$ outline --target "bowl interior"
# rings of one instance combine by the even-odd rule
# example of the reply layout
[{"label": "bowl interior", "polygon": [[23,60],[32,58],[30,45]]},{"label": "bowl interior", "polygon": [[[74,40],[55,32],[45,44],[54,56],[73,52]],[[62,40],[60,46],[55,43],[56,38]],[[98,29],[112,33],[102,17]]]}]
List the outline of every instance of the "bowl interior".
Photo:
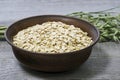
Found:
[{"label": "bowl interior", "polygon": [[38,16],[27,18],[21,20],[16,22],[9,27],[6,32],[6,37],[8,42],[12,44],[13,36],[15,35],[21,30],[26,28],[37,24],[41,24],[48,21],[60,21],[70,25],[73,25],[80,28],[84,31],[86,31],[89,35],[93,39],[94,43],[97,42],[97,41],[99,37],[99,33],[97,29],[92,25],[85,21],[74,18],[64,16],[56,15],[45,15],[41,16]]}]

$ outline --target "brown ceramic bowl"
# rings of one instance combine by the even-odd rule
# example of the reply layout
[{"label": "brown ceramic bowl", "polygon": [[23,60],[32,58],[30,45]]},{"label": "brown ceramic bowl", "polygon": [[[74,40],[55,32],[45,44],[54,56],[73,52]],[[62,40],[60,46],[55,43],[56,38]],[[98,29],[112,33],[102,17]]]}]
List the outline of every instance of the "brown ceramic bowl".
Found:
[{"label": "brown ceramic bowl", "polygon": [[[32,69],[41,71],[52,72],[57,72],[66,71],[74,69],[78,67],[87,60],[91,53],[92,47],[95,45],[99,38],[99,31],[92,25],[85,21],[74,18],[64,16],[56,15],[43,15],[41,16],[37,16],[24,19],[21,20],[16,22],[10,26],[9,26],[7,30],[6,29],[5,37],[7,41],[12,47],[13,52],[15,56],[18,60],[21,63],[25,66]],[[73,26],[79,27],[84,31],[88,32],[89,36],[92,37],[92,38],[94,42],[89,46],[81,50],[66,53],[56,54],[51,54],[41,53],[37,53],[29,51],[23,50],[25,49],[20,49],[20,48],[15,46],[12,42],[13,42],[13,36],[17,34],[20,30],[24,29],[30,26],[32,26],[36,24],[41,24],[48,21],[60,21],[70,25],[75,25]]]}]

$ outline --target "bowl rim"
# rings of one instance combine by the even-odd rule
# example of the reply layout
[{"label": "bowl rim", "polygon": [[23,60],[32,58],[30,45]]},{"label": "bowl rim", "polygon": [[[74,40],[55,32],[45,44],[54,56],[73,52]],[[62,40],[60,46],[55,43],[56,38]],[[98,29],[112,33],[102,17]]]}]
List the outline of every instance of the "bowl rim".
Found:
[{"label": "bowl rim", "polygon": [[[16,48],[22,51],[28,52],[28,53],[32,54],[36,55],[34,54],[39,55],[58,55],[71,54],[75,53],[75,55],[77,51],[78,52],[84,50],[93,46],[97,43],[100,37],[100,32],[99,31],[95,26],[88,22],[84,20],[75,18],[69,16],[61,15],[36,15],[38,16],[33,16],[24,18],[17,21],[16,21],[9,26],[5,31],[5,34],[4,35],[6,40],[11,46]],[[88,46],[82,49],[74,51],[69,52],[57,53],[51,53],[39,52],[35,52],[26,50],[22,48],[20,48],[14,45],[13,42],[12,42],[8,39],[7,34],[8,30],[15,24],[22,21],[33,18],[35,18],[36,17],[61,17],[69,19],[73,19],[79,21],[81,21],[91,26],[96,30],[97,34],[97,36],[95,40]]]}]

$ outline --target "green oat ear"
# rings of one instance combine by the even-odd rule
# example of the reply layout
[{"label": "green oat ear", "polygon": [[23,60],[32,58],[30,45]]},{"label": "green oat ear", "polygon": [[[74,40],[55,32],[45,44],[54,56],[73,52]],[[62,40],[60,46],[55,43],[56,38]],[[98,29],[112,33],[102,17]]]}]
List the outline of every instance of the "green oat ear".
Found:
[{"label": "green oat ear", "polygon": [[89,13],[81,12],[76,12],[66,15],[69,16],[74,17],[80,19],[82,19],[89,22],[98,28],[100,32],[100,42],[107,42],[109,41],[120,42],[120,14],[114,15],[114,13],[112,12],[106,12],[117,8],[120,8],[120,6],[119,6],[109,9],[101,11],[95,12],[87,12]]},{"label": "green oat ear", "polygon": [[8,28],[4,26],[0,26],[0,41],[4,41],[5,40],[4,35],[5,29]]}]

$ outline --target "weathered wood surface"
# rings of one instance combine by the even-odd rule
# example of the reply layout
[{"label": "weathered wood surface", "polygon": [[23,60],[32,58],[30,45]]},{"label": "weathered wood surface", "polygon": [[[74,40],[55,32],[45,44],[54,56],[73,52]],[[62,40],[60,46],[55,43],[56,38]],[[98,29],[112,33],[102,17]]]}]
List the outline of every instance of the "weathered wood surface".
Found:
[{"label": "weathered wood surface", "polygon": [[[93,49],[92,54],[88,60],[81,66],[77,69],[73,71],[61,73],[48,73],[33,71],[25,68],[21,66],[14,56],[12,52],[11,48],[6,42],[2,41],[0,43],[0,80],[53,80],[70,79],[89,80],[120,80],[120,44],[108,42],[109,43],[98,43]],[[97,11],[106,9],[114,7],[120,5],[120,1],[118,0],[74,0],[0,0],[0,25],[5,25],[7,26],[11,24],[15,21],[26,17],[38,15],[49,14],[63,14],[61,15],[67,14],[72,12],[81,11],[87,11],[85,12],[93,11]],[[116,12],[120,12],[119,10],[116,10]]]},{"label": "weathered wood surface", "polygon": [[92,54],[89,59],[88,59],[86,63],[85,62],[80,68],[75,70],[75,71],[66,72],[62,73],[46,73],[33,71],[25,68],[21,66],[14,56],[11,50],[11,47],[5,42],[0,42],[0,49],[1,53],[0,58],[0,80],[37,80],[41,79],[46,80],[52,79],[50,80],[56,79],[54,80],[61,79],[83,79],[94,80],[98,79],[105,80],[120,80],[120,54],[119,50],[120,48],[120,44],[112,43],[98,43],[93,49]]}]

